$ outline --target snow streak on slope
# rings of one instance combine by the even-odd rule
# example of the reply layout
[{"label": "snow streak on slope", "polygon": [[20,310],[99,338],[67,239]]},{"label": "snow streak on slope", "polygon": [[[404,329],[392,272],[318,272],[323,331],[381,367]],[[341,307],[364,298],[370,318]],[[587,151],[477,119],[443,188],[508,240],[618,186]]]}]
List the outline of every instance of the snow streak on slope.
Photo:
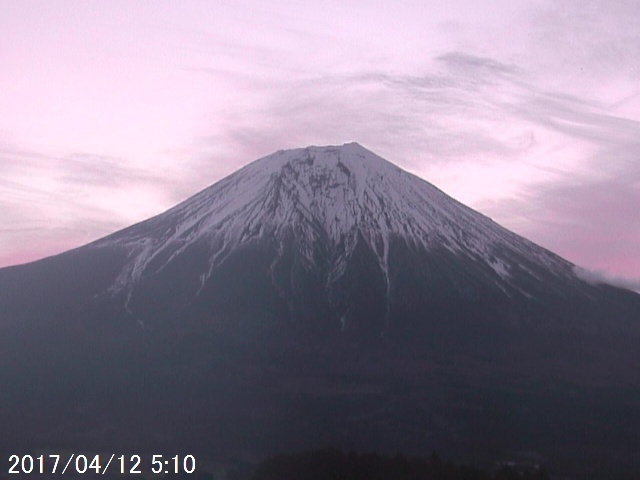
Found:
[{"label": "snow streak on slope", "polygon": [[209,263],[201,267],[201,283],[202,287],[216,267],[237,247],[254,241],[266,241],[281,252],[284,239],[294,234],[306,269],[313,269],[315,247],[320,243],[327,246],[332,259],[332,269],[327,279],[329,284],[341,277],[359,239],[363,239],[375,253],[389,289],[389,247],[391,239],[400,238],[416,249],[444,248],[459,256],[472,259],[490,268],[501,281],[507,282],[514,267],[513,260],[500,254],[506,251],[523,255],[557,276],[573,276],[569,263],[501,227],[489,219],[457,202],[427,182],[397,167],[355,143],[336,147],[313,147],[276,152],[246,166],[165,213],[96,242],[96,246],[118,245],[126,248],[129,253],[128,262],[112,287],[112,293],[127,292],[130,298],[133,287],[145,276],[157,273],[195,242],[209,246]]}]

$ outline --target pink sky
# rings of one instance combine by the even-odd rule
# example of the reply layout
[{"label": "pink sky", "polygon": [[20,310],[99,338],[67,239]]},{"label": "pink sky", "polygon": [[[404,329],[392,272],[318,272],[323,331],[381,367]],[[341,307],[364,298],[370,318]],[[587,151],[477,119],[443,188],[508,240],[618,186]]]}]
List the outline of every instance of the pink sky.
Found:
[{"label": "pink sky", "polygon": [[29,261],[80,245],[162,211],[250,161],[281,148],[357,142],[418,175],[496,221],[584,267],[633,280],[640,278],[640,35],[640,12],[635,1],[462,1],[346,2],[158,1],[72,1],[0,0],[0,201],[0,266]]}]

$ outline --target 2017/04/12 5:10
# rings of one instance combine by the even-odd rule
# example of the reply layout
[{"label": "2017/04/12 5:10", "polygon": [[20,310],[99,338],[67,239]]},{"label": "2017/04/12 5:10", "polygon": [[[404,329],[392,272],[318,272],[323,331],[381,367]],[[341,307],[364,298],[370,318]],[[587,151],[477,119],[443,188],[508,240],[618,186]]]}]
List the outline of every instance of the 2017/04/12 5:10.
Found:
[{"label": "2017/04/12 5:10", "polygon": [[[28,455],[11,455],[9,459],[11,465],[8,470],[8,474],[50,473],[55,474],[60,472],[64,474],[69,468],[79,474],[85,473],[92,470],[96,473],[106,473],[113,461],[112,470],[117,470],[119,464],[119,474],[143,474],[141,455],[121,456],[116,457],[113,453],[106,463],[101,462],[101,455],[97,454],[92,456],[71,454],[66,462],[57,454],[34,456]],[[185,455],[182,459],[178,454],[166,459],[163,455],[152,455],[150,471],[155,474],[164,473],[181,473],[190,474],[195,472],[196,462],[194,455]],[[59,470],[59,466],[64,468]]]}]

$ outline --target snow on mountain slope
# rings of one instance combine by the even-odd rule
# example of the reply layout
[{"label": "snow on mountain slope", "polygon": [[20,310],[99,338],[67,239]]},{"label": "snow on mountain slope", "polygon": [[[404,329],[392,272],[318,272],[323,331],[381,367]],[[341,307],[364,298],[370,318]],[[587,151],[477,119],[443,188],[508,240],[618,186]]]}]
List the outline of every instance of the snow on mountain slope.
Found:
[{"label": "snow on mountain slope", "polygon": [[342,275],[360,237],[375,254],[389,290],[389,245],[391,240],[400,238],[413,248],[425,251],[443,248],[458,256],[478,262],[492,269],[499,283],[509,283],[512,271],[527,269],[527,265],[515,264],[522,256],[558,278],[575,278],[570,263],[503,228],[491,220],[454,200],[429,183],[401,169],[355,143],[340,146],[316,147],[280,151],[257,160],[164,213],[93,243],[93,247],[117,246],[128,251],[127,263],[111,287],[112,293],[128,292],[129,298],[136,284],[148,276],[157,274],[194,243],[207,245],[209,250],[208,264],[196,266],[200,269],[201,288],[224,259],[239,246],[263,240],[279,249],[287,236],[293,234],[308,269],[313,268],[315,247],[322,242],[332,257],[332,268],[326,280],[330,283]]}]

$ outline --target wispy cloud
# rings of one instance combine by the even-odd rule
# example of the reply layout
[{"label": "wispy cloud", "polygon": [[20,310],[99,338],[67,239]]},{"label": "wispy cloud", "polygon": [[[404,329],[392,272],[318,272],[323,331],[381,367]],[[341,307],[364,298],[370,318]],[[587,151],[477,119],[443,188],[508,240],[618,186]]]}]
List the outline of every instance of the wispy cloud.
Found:
[{"label": "wispy cloud", "polygon": [[590,270],[579,267],[575,267],[574,270],[576,276],[588,283],[595,285],[602,284],[606,284],[630,290],[634,290],[640,293],[640,278],[628,278],[612,275],[604,271]]},{"label": "wispy cloud", "polygon": [[452,51],[437,57],[437,60],[443,63],[450,69],[454,71],[459,72],[468,79],[472,79],[476,82],[493,83],[492,78],[497,77],[507,77],[521,73],[518,67],[512,64],[507,64],[488,57],[483,57],[460,51]]},{"label": "wispy cloud", "polygon": [[[0,255],[0,264],[36,258],[41,255],[78,246],[126,226],[136,220],[158,213],[176,201],[170,193],[175,186],[175,180],[156,169],[145,170],[122,159],[92,154],[76,154],[65,157],[51,156],[4,143],[0,148]],[[20,246],[21,255],[15,253],[16,245]]]}]

